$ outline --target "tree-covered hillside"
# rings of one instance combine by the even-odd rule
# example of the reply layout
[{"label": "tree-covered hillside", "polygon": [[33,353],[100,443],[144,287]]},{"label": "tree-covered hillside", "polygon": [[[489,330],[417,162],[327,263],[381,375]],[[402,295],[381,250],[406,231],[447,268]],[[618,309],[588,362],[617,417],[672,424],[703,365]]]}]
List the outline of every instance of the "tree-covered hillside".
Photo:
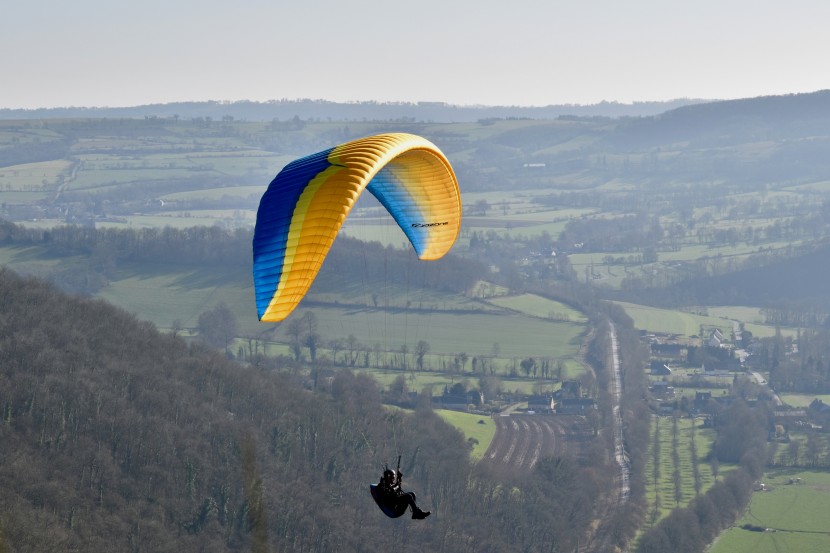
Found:
[{"label": "tree-covered hillside", "polygon": [[[243,367],[200,345],[189,344],[100,301],[65,296],[49,285],[2,270],[0,274],[0,523],[0,547],[12,551],[389,551],[530,551],[571,550],[591,519],[600,490],[608,486],[600,458],[588,463],[571,458],[542,460],[533,475],[497,481],[470,464],[464,438],[424,407],[412,416],[382,408],[374,381],[346,372],[304,383],[305,377]],[[382,462],[392,462],[400,449],[406,484],[434,514],[427,521],[387,520],[370,500],[367,485],[377,478]]]}]

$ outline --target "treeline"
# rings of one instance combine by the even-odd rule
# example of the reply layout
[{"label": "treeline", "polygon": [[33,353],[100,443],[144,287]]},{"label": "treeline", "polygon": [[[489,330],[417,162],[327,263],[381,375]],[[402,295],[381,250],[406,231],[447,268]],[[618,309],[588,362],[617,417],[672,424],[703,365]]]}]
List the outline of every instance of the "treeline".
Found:
[{"label": "treeline", "polygon": [[825,327],[800,331],[795,338],[783,335],[778,331],[774,337],[760,339],[759,344],[752,358],[752,369],[769,373],[769,385],[779,392],[792,392],[816,394],[830,393],[830,329]]},{"label": "treeline", "polygon": [[392,246],[385,246],[378,242],[365,242],[345,236],[339,236],[328,255],[320,275],[335,276],[340,283],[348,276],[359,282],[374,284],[379,283],[394,283],[415,289],[422,288],[462,293],[470,289],[474,283],[487,273],[486,267],[479,261],[449,254],[436,261],[422,262],[411,248],[399,249]]},{"label": "treeline", "polygon": [[39,142],[28,142],[14,143],[6,147],[0,148],[0,167],[5,167],[16,165],[61,159],[67,156],[71,144],[70,141],[62,139],[56,139]]},{"label": "treeline", "polygon": [[[46,229],[33,229],[0,220],[0,245],[19,246],[38,246],[48,257],[73,258],[69,266],[56,268],[54,274],[48,276],[67,291],[91,294],[96,292],[116,276],[116,270],[125,263],[137,263],[170,267],[190,266],[211,269],[221,268],[223,275],[231,274],[236,279],[250,281],[252,230],[248,229],[226,229],[216,226],[204,226],[183,228],[99,229],[84,226],[68,225]],[[485,273],[485,267],[479,262],[460,258],[451,254],[435,262],[420,262],[411,249],[403,250],[373,242],[369,243],[339,235],[326,258],[316,289],[344,281],[368,283],[389,282],[419,288],[464,292]]]},{"label": "treeline", "polygon": [[[285,551],[521,551],[526,552],[571,551],[593,517],[596,498],[607,484],[602,462],[565,458],[540,460],[534,473],[505,480],[492,477],[469,463],[469,446],[460,434],[423,406],[413,415],[383,409],[375,381],[344,370],[318,382],[317,390],[305,389],[294,376],[267,368],[247,368],[206,347],[188,343],[103,302],[64,295],[43,282],[0,270],[0,499],[0,542],[11,551]],[[366,486],[378,478],[381,464],[392,461],[401,452],[405,484],[433,514],[425,523],[387,519],[372,503]]]},{"label": "treeline", "polygon": [[644,282],[625,282],[623,291],[607,294],[615,299],[663,307],[698,305],[748,305],[768,308],[766,313],[771,321],[800,323],[819,322],[821,312],[830,312],[830,303],[827,298],[825,276],[830,270],[830,249],[824,244],[802,247],[792,247],[753,254],[742,260],[727,258],[702,259],[679,268],[683,273],[675,284],[650,286]]},{"label": "treeline", "polygon": [[29,228],[0,220],[0,245],[21,246],[39,246],[48,256],[59,257],[82,255],[104,264],[117,264],[121,262],[136,262],[168,264],[221,264],[229,266],[251,262],[251,247],[252,233],[250,229],[229,230],[214,226],[201,226],[178,229],[173,227],[133,229],[97,228],[75,225],[65,225],[45,229]]},{"label": "treeline", "polygon": [[737,463],[738,467],[721,478],[703,495],[699,495],[686,507],[673,510],[669,515],[643,534],[638,542],[637,553],[662,553],[669,551],[676,553],[701,553],[715,538],[719,533],[733,524],[742,513],[751,496],[754,482],[762,475],[766,458],[766,416],[762,410],[750,408],[738,399],[718,417],[717,436],[712,453],[718,462]]}]

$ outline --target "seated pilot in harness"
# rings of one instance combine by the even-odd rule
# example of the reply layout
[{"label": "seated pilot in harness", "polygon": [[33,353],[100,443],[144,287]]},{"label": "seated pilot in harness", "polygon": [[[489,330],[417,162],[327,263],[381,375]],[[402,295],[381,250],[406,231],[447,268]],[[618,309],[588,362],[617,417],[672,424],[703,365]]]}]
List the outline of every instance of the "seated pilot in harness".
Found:
[{"label": "seated pilot in harness", "polygon": [[400,516],[405,512],[408,507],[411,510],[413,519],[424,519],[430,515],[430,511],[423,511],[417,506],[415,494],[411,492],[403,492],[401,487],[402,473],[398,470],[393,470],[386,468],[377,486],[372,486],[373,496],[381,509],[389,516],[394,518]]}]

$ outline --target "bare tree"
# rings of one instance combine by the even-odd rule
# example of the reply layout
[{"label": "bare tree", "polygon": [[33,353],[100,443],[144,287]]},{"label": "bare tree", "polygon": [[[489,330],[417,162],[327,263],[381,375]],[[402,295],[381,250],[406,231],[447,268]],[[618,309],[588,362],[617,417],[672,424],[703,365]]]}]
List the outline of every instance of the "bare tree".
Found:
[{"label": "bare tree", "polygon": [[230,309],[224,302],[220,302],[215,308],[204,312],[199,316],[198,323],[199,336],[208,344],[218,347],[223,347],[226,353],[232,340],[238,335],[238,323],[236,317]]},{"label": "bare tree", "polygon": [[423,371],[424,365],[424,358],[426,354],[430,351],[430,346],[425,340],[420,340],[416,345],[415,352],[416,356],[416,360],[417,366],[419,371]]}]

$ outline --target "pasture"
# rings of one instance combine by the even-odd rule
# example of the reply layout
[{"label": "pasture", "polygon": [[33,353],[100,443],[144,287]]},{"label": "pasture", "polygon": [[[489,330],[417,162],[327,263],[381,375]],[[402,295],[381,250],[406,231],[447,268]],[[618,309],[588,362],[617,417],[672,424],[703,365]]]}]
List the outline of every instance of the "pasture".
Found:
[{"label": "pasture", "polygon": [[533,294],[523,294],[515,296],[505,296],[489,299],[488,303],[531,316],[553,320],[574,322],[581,324],[587,323],[587,320],[582,313],[560,302],[546,298]]},{"label": "pasture", "polygon": [[[464,296],[439,293],[408,285],[390,283],[377,290],[359,282],[345,286],[325,280],[336,279],[336,275],[321,276],[320,284],[311,291],[306,302],[294,313],[297,318],[312,310],[316,316],[323,341],[321,355],[334,356],[328,342],[354,337],[364,351],[382,351],[387,362],[405,346],[408,351],[407,366],[415,368],[414,351],[420,340],[428,343],[429,353],[424,358],[423,370],[473,373],[476,358],[487,360],[487,372],[500,377],[542,376],[537,373],[521,374],[520,361],[529,357],[561,366],[563,378],[576,378],[584,371],[580,361],[582,337],[588,327],[583,316],[560,303],[544,301],[544,313],[569,313],[556,320],[542,318],[522,311],[529,311],[533,298],[513,299],[515,310]],[[291,320],[278,324],[262,324],[257,319],[253,300],[252,281],[248,267],[230,267],[203,269],[181,265],[122,262],[96,295],[166,330],[175,326],[191,336],[197,328],[199,315],[223,301],[236,316],[240,337],[254,337],[263,345],[289,342],[286,329]],[[8,248],[0,248],[0,262],[22,272],[44,276],[55,269],[72,266],[73,258],[51,259],[39,248]],[[379,296],[378,307],[372,304],[372,292]],[[461,367],[454,366],[456,357],[461,357]],[[484,371],[483,360],[476,372]]]},{"label": "pasture", "polygon": [[[769,471],[763,479],[769,491],[755,491],[743,517],[721,535],[709,549],[709,553],[777,553],[781,552],[814,553],[824,553],[830,550],[830,526],[827,521],[830,510],[830,471],[804,471],[784,469]],[[764,532],[749,531],[740,527],[746,524],[770,529]],[[789,483],[799,477],[799,483]]]},{"label": "pasture", "polygon": [[[429,344],[431,354],[452,355],[465,352],[470,356],[492,356],[495,348],[499,351],[496,357],[506,363],[509,359],[531,357],[572,358],[578,355],[585,326],[569,322],[549,321],[514,313],[431,311],[395,310],[366,307],[336,306],[327,305],[299,310],[300,314],[310,309],[316,314],[321,334],[330,338],[354,336],[359,342],[369,345],[380,344],[385,351],[398,351],[406,343],[411,351],[418,342],[423,340]],[[276,328],[276,339],[287,342],[285,324]]]},{"label": "pasture", "polygon": [[699,336],[701,326],[705,328],[718,328],[727,336],[731,335],[733,326],[731,321],[721,318],[659,308],[622,302],[615,302],[624,309],[626,313],[633,319],[636,328],[651,332],[675,334],[688,337]]},{"label": "pasture", "polygon": [[[614,302],[622,307],[629,316],[633,319],[635,327],[650,332],[676,334],[689,337],[698,336],[702,326],[705,330],[719,328],[724,336],[731,337],[734,326],[733,322],[744,322],[746,328],[756,337],[770,337],[775,335],[776,330],[775,326],[758,323],[761,317],[759,309],[755,308],[735,306],[731,307],[704,307],[700,310],[708,314],[700,314],[671,310],[624,302]],[[783,335],[795,336],[797,329],[789,328],[780,328]]]},{"label": "pasture", "polygon": [[787,392],[779,394],[780,399],[786,404],[792,407],[808,407],[815,399],[819,399],[826,404],[830,404],[830,394],[810,394],[790,393]]},{"label": "pasture", "polygon": [[[459,373],[430,371],[430,372],[405,371],[394,369],[380,369],[359,367],[355,371],[367,374],[377,381],[382,387],[387,388],[400,376],[404,375],[407,390],[420,393],[431,388],[433,395],[442,395],[445,386],[449,387],[457,383],[468,383],[470,388],[476,388],[478,384],[478,379],[484,375],[480,373],[465,372]],[[560,383],[548,380],[520,377],[511,377],[501,374],[497,374],[501,391],[519,394],[534,394],[539,392],[540,388],[547,392],[552,392],[560,387]],[[332,353],[327,349],[328,354]]]},{"label": "pasture", "polygon": [[625,279],[633,277],[649,284],[658,285],[667,284],[677,277],[683,269],[683,264],[691,262],[699,262],[713,272],[718,272],[729,266],[734,266],[745,261],[753,254],[769,254],[777,251],[783,255],[793,247],[807,243],[807,240],[790,242],[782,241],[774,241],[757,244],[735,243],[726,244],[690,243],[680,245],[676,251],[658,251],[656,262],[645,262],[635,253],[602,252],[598,251],[570,254],[569,258],[578,278],[587,281],[592,281],[599,286],[611,289],[620,289]]},{"label": "pasture", "polygon": [[[463,353],[468,357],[460,372],[472,371],[474,357],[484,357],[491,361],[496,376],[507,377],[513,370],[524,376],[518,366],[520,360],[529,357],[562,361],[563,378],[576,378],[584,371],[580,359],[582,337],[587,328],[584,322],[549,320],[506,310],[467,298],[419,290],[406,296],[399,290],[383,297],[393,306],[376,308],[365,305],[345,303],[359,298],[346,289],[340,297],[331,293],[312,295],[308,299],[327,302],[302,304],[292,316],[299,318],[309,311],[315,314],[323,344],[320,354],[333,356],[328,342],[354,337],[364,351],[373,350],[373,362],[388,363],[406,344],[408,351],[408,367],[415,368],[414,350],[419,341],[429,344],[429,352],[424,359],[424,370],[452,372],[455,357]],[[260,323],[256,317],[250,276],[241,268],[214,269],[208,274],[192,269],[181,269],[143,264],[123,268],[97,295],[163,328],[171,328],[176,321],[183,329],[195,330],[200,314],[224,301],[237,318],[240,336],[254,336],[264,344],[287,343],[290,318],[282,323]],[[403,298],[408,298],[419,309],[405,309]],[[519,389],[531,391],[530,386],[521,385]]]},{"label": "pasture", "polygon": [[434,410],[444,421],[458,429],[467,438],[468,442],[472,444],[471,457],[475,460],[481,459],[495,436],[496,428],[494,421],[491,417],[442,409]]}]

